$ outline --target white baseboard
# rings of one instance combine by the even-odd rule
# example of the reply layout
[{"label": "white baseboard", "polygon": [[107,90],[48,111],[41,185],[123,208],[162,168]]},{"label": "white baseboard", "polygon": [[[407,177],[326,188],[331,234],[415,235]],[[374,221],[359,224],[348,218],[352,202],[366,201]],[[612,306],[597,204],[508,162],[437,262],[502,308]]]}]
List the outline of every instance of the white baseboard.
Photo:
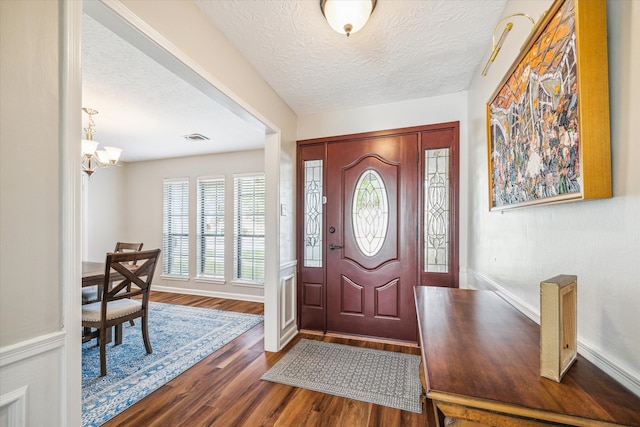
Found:
[{"label": "white baseboard", "polygon": [[640,380],[629,373],[614,363],[607,359],[587,345],[578,339],[577,349],[579,354],[592,363],[601,369],[610,376],[615,379],[632,392],[638,396],[640,396]]},{"label": "white baseboard", "polygon": [[[501,285],[488,277],[482,274],[469,269],[467,269],[467,274],[471,275],[474,280],[469,280],[470,287],[473,289],[484,289],[494,291],[501,297],[533,321],[539,324],[540,322],[540,315],[538,310],[534,307],[520,299]],[[477,285],[479,281],[480,286]]]},{"label": "white baseboard", "polygon": [[[593,348],[582,341],[578,338],[578,353],[587,360],[595,365],[638,396],[640,396],[640,379],[636,377],[605,357]],[[480,273],[467,268],[466,273],[471,276],[468,281],[470,289],[482,289],[495,291],[500,296],[513,306],[538,324],[540,323],[540,316],[539,311],[510,292],[500,284]]]},{"label": "white baseboard", "polygon": [[180,294],[203,296],[244,301],[264,303],[264,297],[262,296],[241,294],[234,293],[210,291],[195,289],[164,286],[154,286],[152,291],[166,292]]}]

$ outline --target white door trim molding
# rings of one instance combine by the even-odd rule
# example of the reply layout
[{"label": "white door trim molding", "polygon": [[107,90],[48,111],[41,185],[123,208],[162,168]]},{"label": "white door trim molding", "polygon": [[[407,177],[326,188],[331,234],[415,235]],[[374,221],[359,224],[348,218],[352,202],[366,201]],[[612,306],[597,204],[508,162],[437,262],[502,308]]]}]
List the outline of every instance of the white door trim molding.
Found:
[{"label": "white door trim molding", "polygon": [[59,138],[60,168],[60,218],[60,265],[62,329],[64,333],[64,344],[62,350],[60,396],[61,406],[59,425],[72,426],[81,426],[81,291],[80,293],[82,248],[81,239],[81,171],[79,163],[81,148],[81,139],[79,130],[82,126],[81,119],[81,94],[82,90],[81,59],[82,2],[71,0],[62,0],[61,5],[60,74],[60,133]]}]

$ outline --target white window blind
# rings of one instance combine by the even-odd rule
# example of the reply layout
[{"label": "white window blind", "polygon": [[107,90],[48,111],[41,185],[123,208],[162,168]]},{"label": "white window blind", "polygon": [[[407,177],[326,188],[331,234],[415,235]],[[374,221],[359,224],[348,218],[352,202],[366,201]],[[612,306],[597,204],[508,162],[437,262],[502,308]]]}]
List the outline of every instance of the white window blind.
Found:
[{"label": "white window blind", "polygon": [[249,281],[264,282],[265,248],[265,179],[263,174],[258,175],[235,175],[234,180],[234,228],[235,232],[234,239],[234,278]]},{"label": "white window blind", "polygon": [[163,274],[167,275],[182,276],[188,277],[189,273],[189,184],[188,179],[181,179],[177,180],[164,180],[163,187]]},{"label": "white window blind", "polygon": [[225,244],[224,240],[225,216],[225,177],[212,177],[210,178],[198,178],[197,185],[197,207],[198,211],[197,224],[197,269],[199,277],[215,278],[224,279],[224,258]]}]

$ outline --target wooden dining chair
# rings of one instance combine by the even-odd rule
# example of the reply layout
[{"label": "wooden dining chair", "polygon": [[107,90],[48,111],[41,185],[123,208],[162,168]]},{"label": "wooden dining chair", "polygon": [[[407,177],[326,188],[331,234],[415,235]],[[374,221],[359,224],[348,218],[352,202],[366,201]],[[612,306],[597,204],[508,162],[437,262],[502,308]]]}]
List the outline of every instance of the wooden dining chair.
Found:
[{"label": "wooden dining chair", "polygon": [[[155,269],[161,249],[143,251],[115,253],[108,253],[106,259],[104,283],[102,287],[101,300],[90,304],[82,305],[82,327],[91,328],[92,332],[83,336],[83,343],[97,337],[100,350],[100,376],[107,375],[106,356],[107,330],[115,325],[115,345],[122,343],[122,326],[124,322],[140,317],[144,345],[147,353],[151,355],[152,349],[148,334],[148,311],[149,293]],[[137,268],[130,267],[135,264]]]},{"label": "wooden dining chair", "polygon": [[[136,243],[122,242],[118,241],[115,247],[114,252],[118,253],[119,252],[132,252],[130,251],[138,252],[142,250],[143,243]],[[133,320],[130,320],[130,326],[134,326],[135,324]],[[130,292],[131,289],[129,284],[129,286],[126,290]],[[130,265],[136,265],[135,261]]]},{"label": "wooden dining chair", "polygon": [[[82,289],[82,303],[85,304],[97,301],[100,295],[100,290],[98,286],[91,286]],[[117,242],[115,247],[114,252],[120,252],[141,251],[144,243],[139,243]]]},{"label": "wooden dining chair", "polygon": [[143,243],[133,243],[121,242],[117,242],[114,251],[115,253],[120,252],[142,251]]}]

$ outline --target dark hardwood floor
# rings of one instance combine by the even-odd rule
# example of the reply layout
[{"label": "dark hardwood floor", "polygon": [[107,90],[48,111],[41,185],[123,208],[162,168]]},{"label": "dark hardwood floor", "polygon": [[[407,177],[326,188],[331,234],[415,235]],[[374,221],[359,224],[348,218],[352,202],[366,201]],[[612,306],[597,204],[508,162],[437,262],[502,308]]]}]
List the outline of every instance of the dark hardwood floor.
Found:
[{"label": "dark hardwood floor", "polygon": [[[417,426],[434,425],[432,418],[428,424],[423,402],[423,414],[418,414],[260,380],[261,376],[283,356],[287,350],[302,338],[306,338],[420,355],[419,348],[392,344],[306,334],[300,334],[280,353],[269,353],[264,351],[263,336],[263,323],[245,333],[103,425],[108,427],[119,426],[286,426]],[[152,301],[212,308],[256,314],[263,314],[263,304],[195,296],[153,292],[151,296]]]}]

